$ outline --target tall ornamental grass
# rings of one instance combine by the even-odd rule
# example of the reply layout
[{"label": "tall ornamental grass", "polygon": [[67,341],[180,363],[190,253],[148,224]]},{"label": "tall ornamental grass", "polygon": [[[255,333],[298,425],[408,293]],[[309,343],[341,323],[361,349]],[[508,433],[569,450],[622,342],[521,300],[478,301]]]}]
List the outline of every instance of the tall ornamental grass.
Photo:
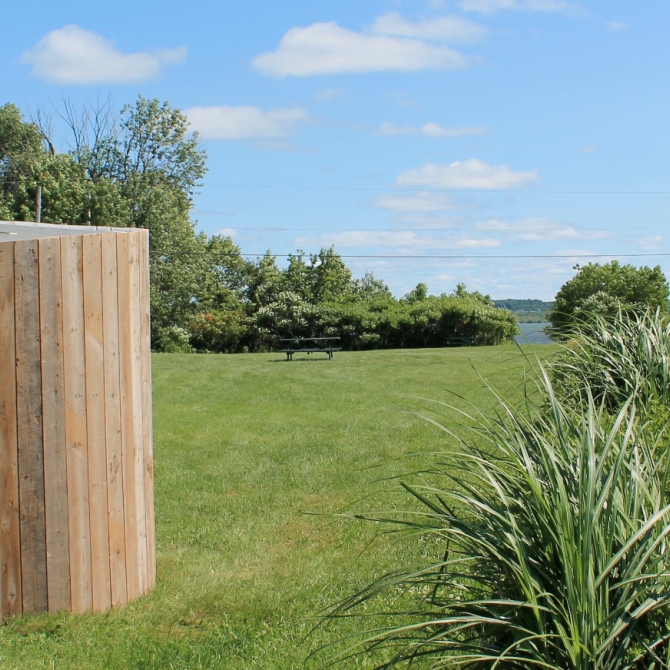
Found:
[{"label": "tall ornamental grass", "polygon": [[640,312],[619,312],[611,316],[593,315],[573,327],[568,334],[569,339],[557,361],[552,366],[552,374],[556,391],[577,401],[587,387],[598,400],[603,399],[611,409],[621,406],[632,393],[636,394],[640,406],[646,409],[659,404],[667,406],[670,396],[670,319],[659,310]]},{"label": "tall ornamental grass", "polygon": [[398,525],[436,548],[436,560],[417,567],[389,574],[335,607],[328,617],[361,616],[364,633],[348,640],[335,659],[348,667],[364,659],[375,667],[549,669],[609,670],[670,667],[668,535],[670,531],[669,452],[664,431],[646,421],[633,391],[613,414],[585,385],[581,404],[557,398],[546,370],[540,370],[538,386],[545,399],[517,409],[498,397],[498,410],[492,414],[473,413],[467,420],[475,426],[464,438],[445,428],[451,446],[435,458],[435,463],[403,485],[417,504],[376,520]]}]

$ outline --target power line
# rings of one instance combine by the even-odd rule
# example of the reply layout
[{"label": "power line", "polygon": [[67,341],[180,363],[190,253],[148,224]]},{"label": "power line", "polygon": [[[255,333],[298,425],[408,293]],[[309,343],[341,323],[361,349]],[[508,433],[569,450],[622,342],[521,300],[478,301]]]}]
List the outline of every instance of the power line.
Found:
[{"label": "power line", "polygon": [[570,195],[670,195],[670,191],[613,191],[591,190],[542,190],[524,189],[520,190],[508,189],[440,188],[425,187],[421,188],[371,187],[308,185],[251,184],[246,183],[208,182],[200,186],[212,186],[242,188],[276,189],[287,190],[320,190],[407,193],[437,192],[452,193],[521,194]]},{"label": "power line", "polygon": [[391,233],[414,232],[421,232],[448,233],[459,232],[500,233],[517,233],[534,232],[541,233],[546,232],[569,231],[573,230],[578,233],[585,232],[607,232],[617,230],[635,231],[654,230],[668,230],[668,226],[640,227],[633,227],[629,226],[606,228],[578,228],[571,226],[556,228],[515,228],[511,229],[489,228],[444,228],[428,227],[384,230],[378,229],[340,229],[336,230],[320,228],[294,228],[272,227],[240,227],[207,225],[200,228],[220,228],[227,231],[297,232],[319,232],[331,234],[355,232]]},{"label": "power line", "polygon": [[[545,190],[523,189],[465,188],[437,188],[428,186],[419,188],[399,188],[397,186],[379,187],[333,186],[325,185],[308,185],[262,184],[222,182],[207,182],[196,185],[196,188],[209,187],[251,188],[289,190],[321,190],[342,191],[387,192],[396,194],[407,193],[461,193],[484,194],[573,195],[670,195],[670,190]],[[10,181],[0,181],[2,185],[22,183],[26,180],[12,180]]]},{"label": "power line", "polygon": [[[653,257],[670,257],[670,253],[602,254],[596,254],[503,254],[481,255],[407,255],[385,254],[355,254],[351,255],[337,254],[339,258],[348,259],[403,259],[407,260],[418,259],[446,259],[450,260],[493,259],[568,259],[591,258],[630,258]],[[248,257],[264,257],[266,253],[232,253],[224,255]],[[270,253],[271,257],[288,258],[298,254],[280,254]]]}]

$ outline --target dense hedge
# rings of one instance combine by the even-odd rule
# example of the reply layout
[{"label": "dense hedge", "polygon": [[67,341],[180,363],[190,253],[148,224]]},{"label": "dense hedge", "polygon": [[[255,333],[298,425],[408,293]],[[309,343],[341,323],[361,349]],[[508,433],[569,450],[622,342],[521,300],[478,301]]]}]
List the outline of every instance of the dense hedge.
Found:
[{"label": "dense hedge", "polygon": [[472,338],[474,345],[493,345],[512,340],[518,331],[514,315],[506,310],[497,309],[470,295],[464,296],[429,296],[419,301],[397,300],[391,297],[377,300],[355,300],[333,301],[315,305],[305,301],[295,294],[284,292],[273,302],[254,311],[244,309],[211,311],[197,315],[188,328],[190,346],[198,350],[229,352],[270,350],[281,337],[340,336],[340,347],[346,350],[437,347],[447,346],[459,338]]}]

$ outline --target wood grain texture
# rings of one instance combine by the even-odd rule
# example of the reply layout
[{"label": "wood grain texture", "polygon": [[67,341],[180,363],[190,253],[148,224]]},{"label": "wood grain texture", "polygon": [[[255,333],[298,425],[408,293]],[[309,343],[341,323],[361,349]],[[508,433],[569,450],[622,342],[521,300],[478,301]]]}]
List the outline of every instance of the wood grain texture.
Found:
[{"label": "wood grain texture", "polygon": [[106,232],[87,229],[78,234],[0,242],[0,618],[16,614],[49,611],[101,611],[124,604],[150,591],[156,581],[149,297],[149,232],[124,229]]},{"label": "wood grain texture", "polygon": [[69,542],[71,587],[71,610],[77,612],[91,611],[92,605],[91,551],[88,480],[88,455],[86,405],[86,376],[82,260],[82,237],[64,235],[61,239],[61,256],[63,299],[63,337],[65,404]]},{"label": "wood grain texture", "polygon": [[140,332],[142,399],[143,436],[144,454],[144,484],[147,539],[147,590],[154,587],[156,579],[156,553],[155,530],[154,497],[153,440],[152,409],[151,359],[150,310],[149,261],[149,231],[140,231],[139,236],[139,248],[138,252],[139,264],[139,282]]},{"label": "wood grain texture", "polygon": [[20,535],[16,401],[15,296],[14,242],[1,242],[0,247],[0,487],[0,574],[0,617],[22,614],[20,546]]},{"label": "wood grain texture", "polygon": [[42,414],[42,385],[40,355],[39,252],[39,247],[36,239],[15,242],[15,308],[16,330],[17,439],[18,450],[22,599],[24,613],[44,612],[48,609],[45,502]]},{"label": "wood grain texture", "polygon": [[110,569],[112,606],[124,605],[128,600],[126,581],[126,561],[122,451],[119,348],[118,287],[116,237],[114,233],[102,234],[102,270],[104,357],[105,402],[105,426],[108,492]]},{"label": "wood grain texture", "polygon": [[131,371],[133,405],[134,409],[132,417],[135,448],[134,452],[135,458],[134,472],[135,476],[135,499],[137,510],[138,542],[137,552],[138,558],[139,593],[142,595],[148,592],[148,556],[146,516],[144,442],[144,409],[142,405],[142,370],[140,280],[139,262],[140,248],[138,231],[123,236],[129,238],[131,281],[132,290],[130,294],[131,308],[130,316],[131,350]]},{"label": "wood grain texture", "polygon": [[82,236],[86,381],[86,401],[90,526],[92,595],[93,611],[105,611],[111,607],[111,595],[109,553],[109,531],[108,508],[104,374],[102,268],[102,267],[101,234]]},{"label": "wood grain texture", "polygon": [[135,428],[136,422],[135,415],[138,411],[141,400],[137,393],[133,371],[135,366],[134,355],[133,338],[138,320],[137,315],[133,313],[133,301],[131,295],[136,286],[136,245],[132,243],[132,234],[117,234],[119,345],[122,433],[122,450],[126,552],[127,591],[128,599],[133,599],[142,594],[143,582],[140,577],[139,540],[140,535],[138,514],[137,463],[139,445]]},{"label": "wood grain texture", "polygon": [[49,612],[66,611],[70,609],[70,580],[67,481],[65,439],[64,375],[63,364],[63,318],[60,242],[58,238],[47,238],[39,241],[39,278],[41,355],[45,498],[48,597]]}]

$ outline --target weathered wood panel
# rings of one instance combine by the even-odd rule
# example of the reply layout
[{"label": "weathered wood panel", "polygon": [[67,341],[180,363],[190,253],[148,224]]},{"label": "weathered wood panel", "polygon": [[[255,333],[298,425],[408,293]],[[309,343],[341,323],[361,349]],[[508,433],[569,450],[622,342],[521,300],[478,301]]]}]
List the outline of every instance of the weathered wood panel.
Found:
[{"label": "weathered wood panel", "polygon": [[16,400],[15,299],[15,278],[14,243],[6,242],[0,245],[0,487],[0,585],[0,617],[20,614],[22,610],[19,519],[19,503]]},{"label": "weathered wood panel", "polygon": [[57,237],[39,240],[39,283],[43,426],[47,563],[48,598],[49,612],[70,610],[70,570],[69,549],[65,422],[63,354],[63,316],[60,243]]},{"label": "weathered wood panel", "polygon": [[47,611],[48,605],[45,502],[43,437],[42,420],[42,388],[40,340],[39,265],[39,245],[35,239],[15,242],[15,286],[17,434],[19,477],[19,500],[23,613]]},{"label": "weathered wood panel", "polygon": [[86,382],[86,401],[90,524],[92,595],[94,611],[104,611],[111,607],[107,473],[105,407],[103,326],[102,261],[101,235],[87,235],[82,238],[84,303]]},{"label": "weathered wood panel", "polygon": [[142,594],[143,581],[140,576],[140,519],[138,518],[137,463],[139,447],[135,427],[136,422],[135,418],[141,399],[136,392],[133,371],[135,364],[133,353],[133,336],[137,328],[132,325],[138,321],[137,316],[133,314],[133,302],[131,296],[136,287],[135,256],[135,246],[130,235],[119,235],[117,241],[119,341],[122,435],[122,451],[124,494],[124,507],[126,539],[127,598],[132,599]]},{"label": "weathered wood panel", "polygon": [[126,581],[126,559],[122,454],[119,348],[118,283],[116,243],[116,235],[109,233],[102,235],[103,326],[104,340],[105,414],[109,525],[109,540],[112,606],[124,605],[128,600]]},{"label": "weathered wood panel", "polygon": [[71,610],[81,612],[119,606],[153,588],[156,574],[151,403],[148,232],[126,230],[99,232],[86,228],[79,234],[59,235],[55,225],[34,239],[0,242],[0,546],[0,617],[27,612]]},{"label": "weathered wood panel", "polygon": [[154,501],[153,437],[152,412],[151,359],[149,262],[149,231],[141,231],[139,235],[139,247],[138,251],[139,265],[139,296],[141,364],[143,436],[142,440],[144,447],[144,483],[147,541],[147,580],[146,591],[154,587],[156,576],[156,555]]},{"label": "weathered wood panel", "polygon": [[63,323],[66,442],[71,593],[71,609],[77,613],[92,610],[91,550],[88,479],[88,452],[86,394],[86,380],[82,256],[82,237],[62,237],[61,242],[63,301]]}]

